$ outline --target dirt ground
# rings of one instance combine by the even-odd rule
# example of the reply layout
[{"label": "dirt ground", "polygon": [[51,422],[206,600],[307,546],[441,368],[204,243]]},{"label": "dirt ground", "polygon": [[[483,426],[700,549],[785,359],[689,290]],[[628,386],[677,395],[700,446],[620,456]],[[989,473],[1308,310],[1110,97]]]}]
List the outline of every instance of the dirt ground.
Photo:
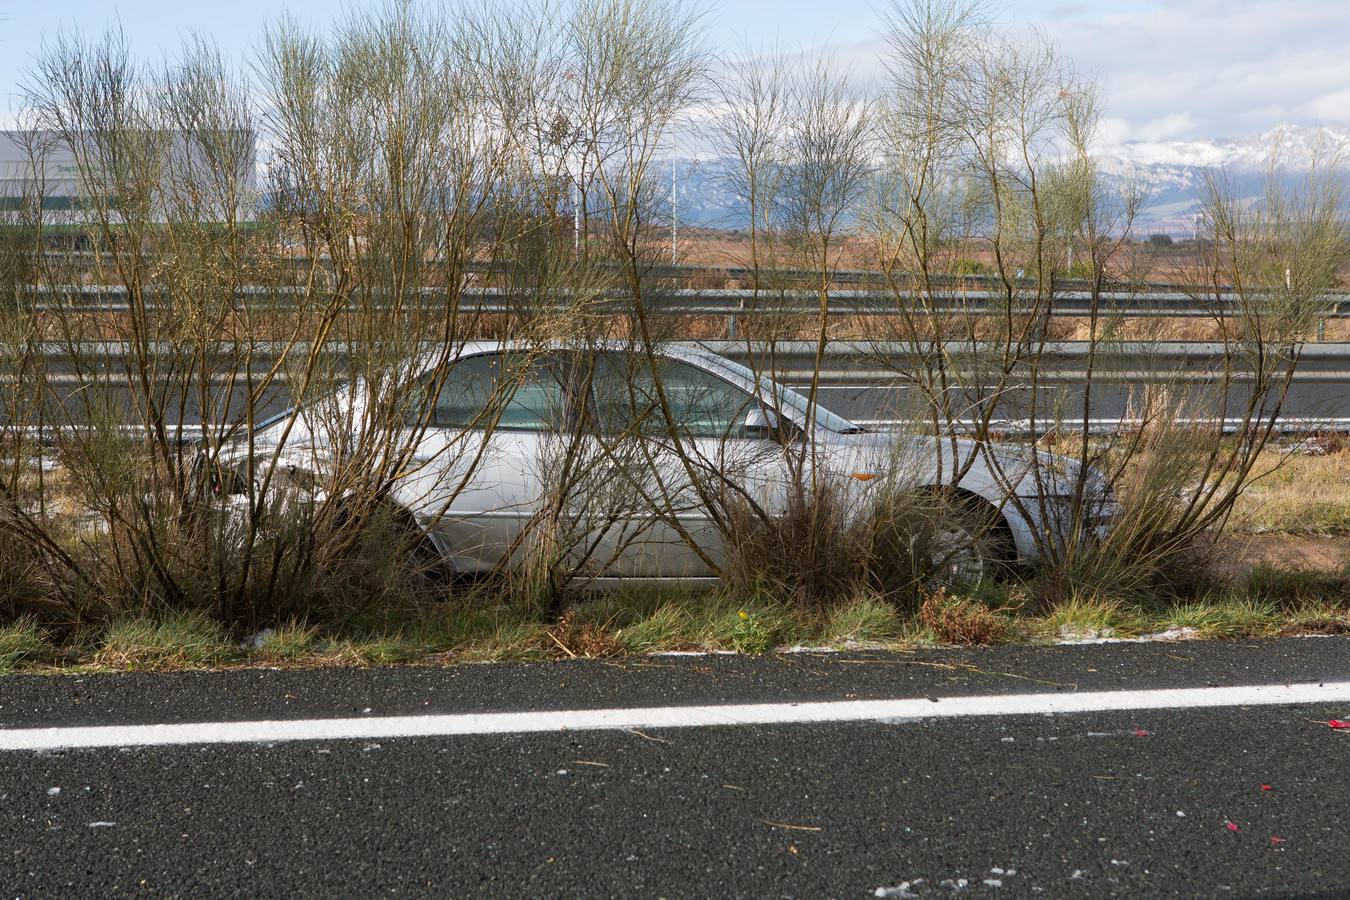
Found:
[{"label": "dirt ground", "polygon": [[1284,534],[1239,534],[1227,536],[1221,559],[1227,560],[1226,567],[1232,575],[1239,575],[1261,564],[1277,567],[1322,572],[1334,572],[1350,565],[1350,535],[1317,536]]}]

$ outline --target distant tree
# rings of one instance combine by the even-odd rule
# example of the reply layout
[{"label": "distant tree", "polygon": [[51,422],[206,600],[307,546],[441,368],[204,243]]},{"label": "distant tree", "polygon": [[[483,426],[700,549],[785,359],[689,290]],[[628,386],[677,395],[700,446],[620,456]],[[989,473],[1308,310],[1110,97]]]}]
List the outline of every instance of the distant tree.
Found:
[{"label": "distant tree", "polygon": [[1156,249],[1169,248],[1173,246],[1174,242],[1170,235],[1162,233],[1154,233],[1149,236],[1148,240],[1148,244]]}]

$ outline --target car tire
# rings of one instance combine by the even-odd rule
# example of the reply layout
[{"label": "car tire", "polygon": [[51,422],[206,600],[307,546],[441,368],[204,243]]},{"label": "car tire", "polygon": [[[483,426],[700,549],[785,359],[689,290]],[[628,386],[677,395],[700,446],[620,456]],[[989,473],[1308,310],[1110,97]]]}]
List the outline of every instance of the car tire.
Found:
[{"label": "car tire", "polygon": [[938,585],[955,588],[970,587],[984,582],[1002,580],[1012,572],[1016,562],[1016,551],[1012,533],[1001,512],[979,496],[962,492],[953,497],[932,540],[931,556],[932,580]]},{"label": "car tire", "polygon": [[399,516],[405,535],[404,539],[409,547],[407,558],[409,573],[415,584],[435,592],[445,592],[455,579],[455,567],[444,555],[432,536],[405,512]]}]

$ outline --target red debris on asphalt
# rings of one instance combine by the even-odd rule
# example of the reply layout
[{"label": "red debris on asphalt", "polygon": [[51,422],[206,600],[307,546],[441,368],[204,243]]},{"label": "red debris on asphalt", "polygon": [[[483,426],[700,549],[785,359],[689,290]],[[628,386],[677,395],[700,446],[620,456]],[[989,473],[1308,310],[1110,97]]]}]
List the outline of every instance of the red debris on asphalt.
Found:
[{"label": "red debris on asphalt", "polygon": [[1238,832],[1240,829],[1239,825],[1229,820],[1226,824],[1226,828],[1231,832]]},{"label": "red debris on asphalt", "polygon": [[1147,730],[1140,728],[1136,728],[1133,732],[1134,736],[1139,737],[1145,737],[1151,735]]},{"label": "red debris on asphalt", "polygon": [[1271,841],[1271,845],[1276,845],[1284,843],[1285,839],[1279,836],[1271,836],[1270,843]]},{"label": "red debris on asphalt", "polygon": [[1332,719],[1327,723],[1332,729],[1343,730],[1350,730],[1350,721],[1336,719]]},{"label": "red debris on asphalt", "polygon": [[1261,791],[1273,791],[1274,787],[1269,784],[1261,784]]}]

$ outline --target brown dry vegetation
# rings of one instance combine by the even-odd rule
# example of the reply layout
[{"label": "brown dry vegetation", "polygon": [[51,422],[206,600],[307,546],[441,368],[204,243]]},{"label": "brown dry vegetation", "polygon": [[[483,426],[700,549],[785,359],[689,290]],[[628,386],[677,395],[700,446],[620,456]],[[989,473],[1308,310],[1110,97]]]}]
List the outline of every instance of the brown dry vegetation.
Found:
[{"label": "brown dry vegetation", "polygon": [[[289,19],[266,32],[255,70],[239,73],[201,41],[161,66],[141,66],[120,37],[62,37],[41,50],[23,115],[67,143],[88,196],[84,220],[62,222],[99,254],[92,270],[52,255],[40,183],[19,217],[0,231],[0,349],[5,367],[0,504],[0,669],[58,664],[160,669],[278,661],[347,664],[518,656],[603,656],[687,647],[763,652],[795,642],[977,642],[1182,625],[1211,636],[1344,627],[1348,573],[1335,568],[1218,570],[1207,564],[1235,529],[1342,534],[1344,492],[1298,490],[1312,480],[1343,484],[1344,449],[1318,458],[1272,442],[1274,418],[1346,260],[1343,190],[1337,171],[1317,171],[1294,197],[1273,180],[1261,202],[1238,202],[1207,182],[1204,231],[1212,254],[1150,256],[1130,232],[1141,196],[1102,196],[1088,138],[1101,121],[1100,95],[1050,44],[1015,40],[960,3],[897,3],[885,20],[887,78],[875,95],[829,63],[751,54],[714,81],[697,10],[674,0],[579,0],[511,8],[394,5],[314,34]],[[819,396],[834,339],[885,340],[889,349],[866,361],[906,380],[925,430],[942,440],[913,466],[901,458],[858,504],[808,440],[813,421],[768,423],[778,398],[760,397],[762,447],[781,468],[781,498],[760,503],[719,457],[707,457],[666,390],[658,354],[670,339],[723,336],[724,319],[662,314],[677,288],[727,285],[725,275],[668,276],[665,183],[652,166],[682,114],[706,106],[750,199],[753,235],[686,233],[691,259],[749,267],[739,286],[793,290],[802,304],[788,312],[743,317],[738,332],[755,371],[772,376],[780,340],[804,342],[807,397]],[[504,371],[472,423],[445,427],[450,461],[473,473],[493,431],[508,397],[559,345],[578,350],[566,384],[590,383],[596,354],[617,338],[629,352],[614,421],[598,422],[586,402],[567,424],[542,418],[536,507],[489,574],[451,583],[428,561],[424,525],[398,503],[456,365],[459,341],[504,337],[525,348],[520,371]],[[1089,409],[1040,411],[1035,398],[1054,389],[1051,338],[1086,340],[1085,384],[1112,382],[1100,365],[1128,338],[1216,340],[1216,390],[1196,413],[1237,404],[1248,412],[1233,435],[1172,403],[1185,374],[1161,370],[1136,424],[1087,437]],[[590,537],[629,521],[666,524],[726,587],[710,592],[641,591],[595,598],[580,590],[605,570]],[[1226,326],[1175,320],[1115,321],[1105,296],[1116,283],[1162,275],[1193,285],[1234,284]],[[337,436],[307,463],[254,443],[265,391],[283,382],[295,407]],[[889,316],[832,316],[839,267],[884,270],[870,297]],[[999,452],[1002,402],[1027,395],[1030,442],[1060,456]],[[1009,573],[999,508],[1055,526],[1028,530],[1035,566]],[[995,275],[1002,313],[954,307],[950,273]],[[62,286],[84,282],[124,287],[130,310],[81,312],[64,303]],[[248,181],[253,133],[265,136],[267,209],[255,223],[238,218],[261,198]],[[520,311],[479,316],[468,299],[474,287],[508,288]],[[709,523],[724,560],[679,526],[691,508]],[[189,165],[168,146],[184,130],[213,164]],[[1089,317],[1059,318],[1068,283],[1088,295]],[[370,401],[356,417],[342,403],[338,385],[359,385]],[[654,449],[674,463],[673,483],[655,482]],[[108,369],[87,341],[123,342]],[[984,497],[966,489],[977,463],[988,476]],[[75,373],[48,370],[53,341]],[[283,312],[243,286],[285,294]],[[189,413],[203,420],[199,442],[182,432]],[[47,287],[56,299],[39,311],[28,300]],[[940,466],[936,484],[904,480]],[[974,578],[950,560],[985,563]]]},{"label": "brown dry vegetation", "polygon": [[[1203,267],[1204,259],[1191,241],[1180,241],[1171,248],[1156,248],[1145,238],[1131,243],[1126,250],[1127,259],[1120,264],[1118,274],[1140,281],[1167,284],[1190,284],[1195,271]],[[749,261],[751,237],[746,230],[688,226],[680,229],[677,259],[683,265],[710,267],[745,266]],[[867,244],[863,237],[841,241],[837,249],[837,269],[877,271],[879,261],[874,247]],[[975,244],[959,251],[948,251],[945,258],[949,272],[969,271],[973,265],[983,271],[995,271],[997,262],[991,249]],[[1350,287],[1350,263],[1339,266],[1337,282],[1340,287]],[[790,258],[790,245],[781,242],[770,246],[780,258]],[[727,283],[721,287],[749,287]]]},{"label": "brown dry vegetation", "polygon": [[1342,435],[1300,441],[1292,455],[1271,450],[1265,461],[1268,473],[1250,483],[1234,510],[1233,525],[1235,530],[1248,534],[1276,534],[1317,536],[1350,551],[1350,448]]}]

